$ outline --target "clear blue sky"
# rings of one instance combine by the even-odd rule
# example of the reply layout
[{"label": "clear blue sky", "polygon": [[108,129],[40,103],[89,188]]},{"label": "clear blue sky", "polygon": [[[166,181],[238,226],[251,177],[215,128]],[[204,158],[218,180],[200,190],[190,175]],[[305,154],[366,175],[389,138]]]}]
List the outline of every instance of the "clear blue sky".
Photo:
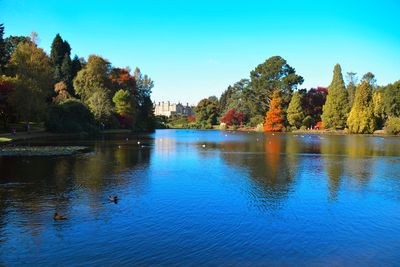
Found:
[{"label": "clear blue sky", "polygon": [[49,52],[52,39],[58,33],[72,45],[72,53],[86,58],[93,53],[101,55],[111,61],[115,67],[138,66],[155,80],[153,99],[157,101],[167,100],[194,103],[210,95],[219,95],[228,85],[248,76],[250,71],[270,56],[279,55],[286,59],[305,80],[303,88],[328,85],[331,79],[334,63],[341,63],[343,72],[352,71],[357,72],[359,76],[369,71],[374,73],[379,84],[386,84],[400,79],[400,0],[362,1],[337,0],[333,1],[215,1],[149,1],[76,1],[0,0],[0,23],[5,23],[6,35],[28,35],[32,31],[37,31],[40,39],[39,45]]}]

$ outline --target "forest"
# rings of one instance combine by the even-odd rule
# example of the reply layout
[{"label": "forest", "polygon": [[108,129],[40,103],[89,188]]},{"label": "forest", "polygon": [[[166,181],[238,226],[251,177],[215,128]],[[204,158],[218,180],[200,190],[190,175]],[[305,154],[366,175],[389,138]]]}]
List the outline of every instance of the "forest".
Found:
[{"label": "forest", "polygon": [[250,78],[241,80],[228,87],[219,98],[212,96],[203,99],[197,104],[195,120],[187,120],[186,126],[190,128],[211,129],[218,125],[220,129],[235,129],[239,128],[270,132],[285,132],[300,130],[336,131],[348,133],[366,134],[373,133],[378,130],[388,134],[400,134],[400,80],[388,85],[379,86],[373,73],[369,72],[364,74],[359,81],[355,72],[346,72],[346,84],[343,77],[341,66],[337,63],[334,67],[332,81],[327,88],[321,87],[307,89],[299,88],[304,81],[303,77],[297,74],[295,69],[288,64],[286,60],[279,56],[274,56],[269,58],[250,72]]},{"label": "forest", "polygon": [[153,131],[155,127],[155,119],[151,94],[154,83],[150,77],[141,73],[140,69],[119,68],[114,66],[106,59],[98,55],[90,55],[86,60],[76,55],[72,57],[70,44],[58,34],[54,37],[49,56],[43,49],[38,46],[38,35],[33,32],[30,37],[24,36],[9,36],[4,39],[4,25],[0,23],[0,131],[15,131],[16,125],[23,123],[29,129],[30,124],[41,124],[47,130],[51,132],[70,133],[84,133],[95,134],[102,130],[109,129],[128,129],[134,131]]}]

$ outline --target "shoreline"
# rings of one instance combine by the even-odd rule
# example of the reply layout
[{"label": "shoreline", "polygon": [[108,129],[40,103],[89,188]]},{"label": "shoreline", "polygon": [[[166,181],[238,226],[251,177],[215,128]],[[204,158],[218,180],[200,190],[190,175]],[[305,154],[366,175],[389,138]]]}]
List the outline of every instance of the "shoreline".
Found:
[{"label": "shoreline", "polygon": [[[348,135],[369,136],[375,136],[396,137],[400,137],[400,135],[396,135],[388,134],[383,130],[377,130],[370,134],[358,134],[350,133],[345,130],[337,130],[326,129],[322,130],[298,130],[282,132],[269,132],[267,133],[272,133],[299,134],[309,134],[330,135]],[[181,130],[211,130],[230,131],[251,132],[255,132],[264,133],[266,132],[256,130],[256,127],[244,128],[239,128],[235,129],[231,128],[227,128],[223,130],[219,129],[219,126],[215,126],[211,129],[202,129],[180,128],[168,128],[166,129]],[[158,130],[163,130],[161,129],[155,129]]]}]

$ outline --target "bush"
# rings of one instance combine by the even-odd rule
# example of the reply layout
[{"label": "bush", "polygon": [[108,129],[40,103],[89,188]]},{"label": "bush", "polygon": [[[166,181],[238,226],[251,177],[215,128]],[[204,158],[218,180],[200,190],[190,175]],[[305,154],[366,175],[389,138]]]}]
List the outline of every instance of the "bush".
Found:
[{"label": "bush", "polygon": [[253,127],[257,127],[259,124],[263,124],[264,122],[264,116],[260,115],[256,115],[256,116],[251,118],[249,122],[249,126]]},{"label": "bush", "polygon": [[227,126],[226,127],[226,123],[221,123],[219,127],[221,131],[222,130],[226,130]]},{"label": "bush", "polygon": [[84,132],[92,134],[96,133],[98,131],[95,125],[95,120],[92,114],[89,110],[84,104],[77,100],[71,99],[61,103],[62,104],[55,105],[50,108],[45,124],[47,130],[52,132],[67,133],[79,133]]},{"label": "bush", "polygon": [[389,134],[400,134],[400,117],[391,117],[386,121],[385,126],[385,132]]},{"label": "bush", "polygon": [[304,118],[302,122],[303,126],[306,126],[304,127],[309,128],[315,124],[315,120],[309,115],[308,116]]}]

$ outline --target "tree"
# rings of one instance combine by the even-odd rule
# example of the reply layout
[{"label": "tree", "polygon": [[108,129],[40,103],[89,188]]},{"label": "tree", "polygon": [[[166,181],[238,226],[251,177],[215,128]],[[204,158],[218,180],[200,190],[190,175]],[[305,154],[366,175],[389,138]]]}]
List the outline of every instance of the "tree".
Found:
[{"label": "tree", "polygon": [[373,90],[372,96],[373,108],[374,106],[373,112],[376,119],[376,126],[379,130],[380,129],[384,126],[385,119],[386,121],[387,116],[385,112],[384,97],[384,93],[383,88],[381,88],[377,90]]},{"label": "tree", "polygon": [[73,81],[74,88],[76,95],[80,96],[81,99],[84,104],[88,104],[89,99],[96,91],[101,90],[105,90],[108,92],[110,91],[111,83],[109,77],[111,68],[109,62],[101,57],[96,55],[92,55],[88,57],[88,62],[83,69],[79,71],[77,75]]},{"label": "tree", "polygon": [[154,112],[154,107],[150,97],[154,83],[150,77],[146,74],[142,74],[139,68],[136,68],[134,72],[134,76],[136,83],[136,89],[134,94],[136,105],[138,108],[138,115],[136,118],[138,130],[139,129],[146,131],[153,131],[156,123]]},{"label": "tree", "polygon": [[260,113],[260,108],[257,104],[257,101],[254,92],[250,86],[250,81],[247,79],[242,79],[234,84],[233,86],[229,86],[226,92],[221,95],[221,99],[224,103],[220,103],[219,109],[222,114],[226,114],[229,110],[234,109],[238,112],[243,113],[246,119],[256,116]]},{"label": "tree", "polygon": [[55,38],[53,40],[51,47],[51,51],[50,56],[53,66],[61,66],[65,56],[71,57],[70,56],[71,49],[69,43],[61,38],[60,34],[57,34]]},{"label": "tree", "polygon": [[73,80],[71,61],[70,57],[71,49],[69,43],[61,38],[60,34],[57,34],[52,43],[51,48],[50,58],[53,65],[54,71],[54,77],[56,81],[64,81],[67,86],[70,93],[73,93],[72,84],[72,78]]},{"label": "tree", "polygon": [[15,88],[16,78],[14,78],[10,77],[4,75],[0,76],[0,119],[2,120],[4,129],[6,128],[9,121],[13,116],[15,112],[14,110],[7,100],[10,94]]},{"label": "tree", "polygon": [[92,133],[96,132],[95,122],[94,118],[92,114],[86,106],[78,100],[74,99],[69,99],[57,105],[53,105],[50,109],[46,120],[45,125],[48,131],[54,132],[71,133],[76,133],[83,132]]},{"label": "tree", "polygon": [[46,98],[49,97],[52,92],[52,86],[53,82],[52,77],[53,75],[50,60],[43,50],[37,47],[32,43],[27,43],[23,42],[18,45],[11,58],[11,64],[15,70],[16,74],[16,85],[15,90],[12,91],[9,97],[10,104],[15,107],[15,109],[19,116],[26,121],[39,118],[46,106]]},{"label": "tree", "polygon": [[102,88],[98,88],[89,98],[87,102],[87,105],[97,121],[106,121],[111,116],[113,109],[110,99],[106,91],[106,89]]},{"label": "tree", "polygon": [[230,84],[227,89],[221,94],[219,101],[219,106],[221,111],[223,112],[227,110],[227,108],[229,101],[231,97],[234,92],[234,89]]},{"label": "tree", "polygon": [[287,111],[287,119],[290,125],[298,129],[302,126],[302,122],[305,117],[301,103],[301,93],[297,92],[293,94],[293,95],[288,108]]},{"label": "tree", "polygon": [[343,79],[340,65],[336,64],[334,68],[332,81],[328,89],[328,95],[324,106],[323,107],[322,121],[325,128],[344,128],[346,125],[347,117],[349,112],[348,95]]},{"label": "tree", "polygon": [[59,104],[67,100],[67,99],[71,99],[72,97],[69,93],[67,89],[67,87],[64,82],[59,82],[54,85],[54,90],[57,95],[54,97],[53,98],[53,103],[58,104]]},{"label": "tree", "polygon": [[375,88],[376,86],[376,79],[374,74],[370,72],[369,72],[365,74],[364,73],[362,80],[366,81],[372,88]]},{"label": "tree", "polygon": [[355,133],[372,133],[375,129],[375,124],[374,109],[372,99],[372,88],[371,84],[369,84],[367,80],[363,80],[357,87],[356,92],[354,103],[348,118],[347,122],[350,132]]},{"label": "tree", "polygon": [[250,74],[251,80],[250,84],[254,91],[257,98],[257,104],[260,105],[262,114],[264,114],[268,109],[270,100],[275,90],[279,91],[281,95],[283,108],[287,108],[288,103],[290,102],[292,92],[297,88],[297,86],[302,84],[304,80],[301,76],[297,75],[294,68],[289,65],[281,56],[275,56],[268,59],[263,63],[257,66]]},{"label": "tree", "polygon": [[115,109],[118,114],[128,114],[132,115],[133,110],[132,105],[132,97],[129,91],[128,91],[121,89],[118,91],[117,91],[112,99],[115,105]]},{"label": "tree", "polygon": [[151,78],[147,75],[143,75],[140,70],[139,68],[135,68],[134,75],[136,83],[136,87],[137,93],[136,91],[138,103],[141,106],[144,102],[147,97],[150,97],[153,86],[154,88],[154,83]]},{"label": "tree", "polygon": [[198,104],[195,109],[197,123],[198,122],[203,124],[214,125],[217,123],[217,119],[219,114],[218,109],[218,103],[215,102],[205,98],[201,100]]},{"label": "tree", "polygon": [[312,88],[308,91],[303,94],[302,99],[302,105],[305,116],[312,119],[311,124],[313,125],[318,122],[321,121],[321,116],[323,111],[323,107],[326,101],[326,97],[328,93],[327,89],[323,87],[320,87],[316,88]]},{"label": "tree", "polygon": [[[130,92],[132,94],[130,95],[135,95],[137,90],[136,85],[136,80],[134,76],[130,74],[131,69],[127,68],[114,68],[111,70],[110,77],[112,85],[112,89],[114,94],[119,90],[122,89]],[[138,78],[141,79],[141,74],[138,74]]]},{"label": "tree", "polygon": [[224,123],[229,126],[231,125],[235,125],[238,126],[242,125],[245,119],[245,115],[243,113],[239,112],[238,113],[235,109],[231,109],[226,113],[224,117],[221,118],[221,122]]},{"label": "tree", "polygon": [[389,117],[400,117],[400,80],[392,84],[390,84],[384,87],[383,99],[385,110],[386,115]]},{"label": "tree", "polygon": [[264,127],[264,131],[269,132],[275,132],[282,131],[282,130],[284,126],[283,124],[284,120],[282,113],[282,99],[278,90],[273,93],[269,111],[266,113]]},{"label": "tree", "polygon": [[14,52],[17,46],[21,43],[25,42],[29,43],[31,42],[29,38],[30,37],[22,36],[10,36],[5,39],[5,52],[4,59],[5,65],[3,71],[5,73],[9,76],[14,76],[16,75],[15,70],[12,69],[12,66],[9,66],[6,64],[10,62],[11,56]]},{"label": "tree", "polygon": [[60,76],[60,81],[63,81],[67,87],[67,89],[70,94],[73,94],[73,79],[74,77],[72,75],[72,64],[71,60],[69,56],[65,56],[59,69],[61,77]]},{"label": "tree", "polygon": [[349,104],[349,106],[350,110],[352,106],[354,101],[355,96],[356,88],[357,81],[356,74],[355,72],[347,72],[347,77],[348,83],[347,87]]},{"label": "tree", "polygon": [[0,75],[4,73],[6,64],[8,63],[8,60],[6,54],[6,44],[4,38],[3,39],[4,33],[4,25],[2,24],[0,24]]},{"label": "tree", "polygon": [[80,59],[79,59],[77,55],[75,55],[71,62],[71,76],[74,78],[77,74],[82,68],[82,64]]},{"label": "tree", "polygon": [[139,115],[137,118],[138,129],[142,131],[148,131],[150,132],[154,130],[156,125],[156,118],[155,118],[153,102],[151,100],[150,96],[146,96],[139,110]]}]

